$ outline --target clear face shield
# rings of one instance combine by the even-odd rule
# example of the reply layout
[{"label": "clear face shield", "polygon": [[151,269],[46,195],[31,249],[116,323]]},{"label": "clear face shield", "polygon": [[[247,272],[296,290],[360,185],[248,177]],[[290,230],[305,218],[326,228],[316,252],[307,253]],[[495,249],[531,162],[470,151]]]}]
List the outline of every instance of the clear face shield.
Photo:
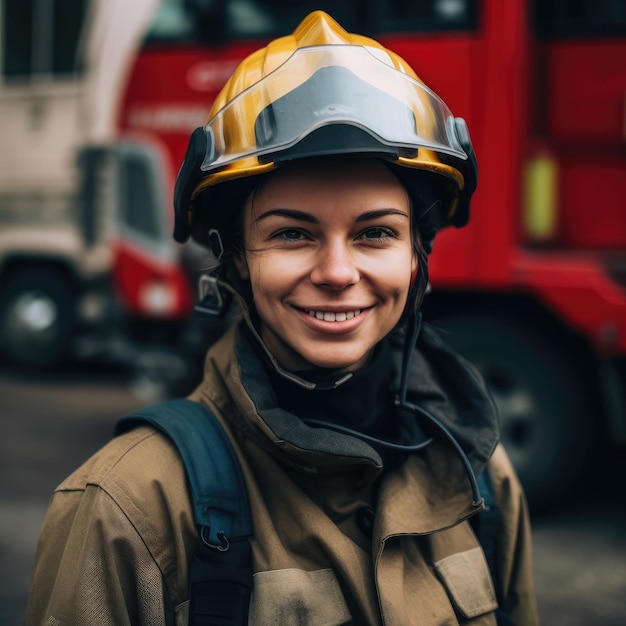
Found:
[{"label": "clear face shield", "polygon": [[[207,136],[207,150],[201,166],[202,172],[206,173],[253,156],[260,163],[276,161],[317,131],[327,127],[356,129],[368,141],[362,142],[361,150],[393,154],[397,157],[416,158],[418,150],[423,149],[465,160],[467,156],[457,137],[454,117],[444,102],[433,92],[417,80],[395,69],[386,53],[375,48],[352,45],[326,45],[299,49],[268,75],[241,93],[215,114],[204,129]],[[355,144],[348,141],[318,154],[353,153]],[[334,135],[330,132],[325,134],[325,142]]]}]

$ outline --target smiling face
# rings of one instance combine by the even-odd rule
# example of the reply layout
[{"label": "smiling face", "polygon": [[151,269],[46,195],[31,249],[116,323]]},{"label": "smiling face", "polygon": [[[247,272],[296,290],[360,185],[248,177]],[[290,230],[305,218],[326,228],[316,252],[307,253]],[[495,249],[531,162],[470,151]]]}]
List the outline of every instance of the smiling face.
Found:
[{"label": "smiling face", "polygon": [[298,163],[278,169],[248,200],[243,215],[244,252],[234,259],[241,278],[250,281],[255,307],[261,322],[261,338],[282,366],[291,370],[309,370],[315,367],[354,370],[366,364],[374,348],[398,323],[405,307],[412,273],[417,263],[412,246],[410,204],[406,190],[383,164],[374,160],[328,160],[323,163]]}]

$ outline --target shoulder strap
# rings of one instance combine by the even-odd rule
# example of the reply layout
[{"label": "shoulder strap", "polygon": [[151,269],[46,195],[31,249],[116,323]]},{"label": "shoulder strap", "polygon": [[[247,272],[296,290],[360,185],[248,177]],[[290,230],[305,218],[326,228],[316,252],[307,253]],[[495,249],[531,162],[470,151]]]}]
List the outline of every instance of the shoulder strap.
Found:
[{"label": "shoulder strap", "polygon": [[179,399],[141,409],[121,419],[116,426],[116,435],[143,423],[148,423],[167,435],[176,446],[185,466],[192,496],[194,518],[197,525],[206,528],[205,539],[213,545],[222,545],[223,535],[229,539],[236,537],[251,535],[252,524],[248,507],[247,492],[236,455],[228,438],[217,418],[201,404],[185,399]]},{"label": "shoulder strap", "polygon": [[495,496],[493,485],[488,467],[485,467],[484,471],[477,477],[477,481],[480,493],[485,502],[485,509],[470,518],[470,523],[483,549],[494,583],[497,583],[497,574],[496,551],[501,522],[501,514],[497,506]]},{"label": "shoulder strap", "polygon": [[190,568],[190,626],[206,626],[213,624],[247,624],[249,603],[252,584],[251,556],[248,538],[252,535],[252,524],[246,487],[238,460],[229,439],[217,418],[204,405],[185,399],[178,399],[141,409],[119,420],[115,429],[116,436],[146,422],[167,435],[174,443],[185,465],[191,496],[195,522],[198,526],[200,540]]},{"label": "shoulder strap", "polygon": [[[485,467],[484,471],[477,479],[478,486],[485,503],[485,509],[472,517],[470,523],[483,549],[495,587],[498,604],[502,608],[501,588],[498,563],[497,562],[498,539],[502,531],[502,515],[496,500],[492,479],[488,467]],[[513,626],[513,621],[500,607],[496,612],[497,626]]]}]

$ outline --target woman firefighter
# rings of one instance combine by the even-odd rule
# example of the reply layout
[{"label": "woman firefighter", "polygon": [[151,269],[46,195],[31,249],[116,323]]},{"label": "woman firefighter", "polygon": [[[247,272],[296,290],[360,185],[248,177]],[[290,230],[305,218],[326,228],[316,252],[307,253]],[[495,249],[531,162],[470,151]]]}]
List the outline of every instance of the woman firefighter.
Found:
[{"label": "woman firefighter", "polygon": [[[219,261],[204,305],[219,312],[234,298],[242,311],[207,355],[203,381],[180,411],[189,418],[194,406],[211,413],[227,438],[212,451],[202,418],[178,422],[191,447],[181,450],[165,432],[145,422],[123,431],[56,490],[40,537],[27,624],[422,624],[536,624],[529,525],[523,491],[498,440],[497,413],[479,375],[422,322],[419,309],[428,284],[427,261],[438,229],[466,225],[478,171],[467,128],[399,57],[371,39],[347,33],[323,11],[309,14],[292,35],[275,40],[243,61],[218,96],[206,126],[195,131],[175,187],[175,237],[181,242],[190,237],[210,248]],[[235,539],[215,521],[199,528],[197,517],[225,496],[204,490],[206,508],[198,504],[188,457],[213,462],[218,486],[230,478],[216,460],[229,442],[244,481],[251,525],[241,568],[251,574],[233,593]],[[200,548],[218,555],[200,576],[193,568]]]}]

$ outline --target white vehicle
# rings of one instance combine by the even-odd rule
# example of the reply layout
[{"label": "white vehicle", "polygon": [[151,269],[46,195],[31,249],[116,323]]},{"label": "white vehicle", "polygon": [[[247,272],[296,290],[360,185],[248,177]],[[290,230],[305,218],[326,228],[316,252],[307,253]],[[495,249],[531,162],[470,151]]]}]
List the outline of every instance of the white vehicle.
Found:
[{"label": "white vehicle", "polygon": [[[125,163],[135,154],[131,146],[121,145],[117,116],[128,73],[159,3],[155,0],[0,0],[0,137],[0,349],[11,361],[28,366],[50,366],[69,356],[86,356],[117,352],[116,359],[129,357],[126,322],[130,314],[111,279],[117,267],[117,251],[125,219],[123,203]],[[178,264],[177,251],[168,235],[166,197],[171,191],[169,178],[156,171],[151,178],[156,186],[151,196],[152,230],[158,230],[158,245],[144,247],[160,267]],[[183,316],[182,307],[171,307],[167,280],[144,288],[143,311],[133,313],[160,320]],[[185,316],[190,311],[187,297]]]}]

